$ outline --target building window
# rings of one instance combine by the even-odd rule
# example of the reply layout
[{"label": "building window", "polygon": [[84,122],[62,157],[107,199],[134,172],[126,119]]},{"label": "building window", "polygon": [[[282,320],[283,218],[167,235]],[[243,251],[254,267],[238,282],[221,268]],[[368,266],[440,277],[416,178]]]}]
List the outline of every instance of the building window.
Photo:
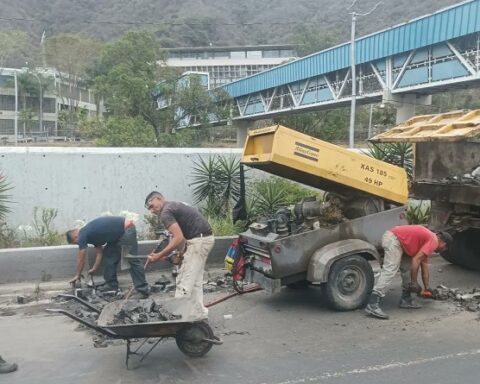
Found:
[{"label": "building window", "polygon": [[0,135],[13,135],[15,134],[14,129],[14,120],[10,119],[0,119]]},{"label": "building window", "polygon": [[263,58],[276,58],[280,57],[280,53],[279,50],[265,50],[267,51],[263,51]]},{"label": "building window", "polygon": [[280,57],[296,57],[296,52],[293,50],[280,50]]},{"label": "building window", "polygon": [[7,88],[14,88],[14,76],[2,75],[0,75],[0,87]]},{"label": "building window", "polygon": [[247,58],[251,58],[260,59],[262,58],[262,51],[247,51],[246,54]]},{"label": "building window", "polygon": [[55,113],[55,107],[56,99],[54,98],[44,97],[42,103],[42,109],[44,113]]},{"label": "building window", "polygon": [[11,95],[0,95],[0,110],[10,111],[14,111],[15,109],[15,96]]},{"label": "building window", "polygon": [[220,58],[230,58],[230,56],[229,52],[223,51],[219,51],[221,52],[215,52],[213,53],[213,57],[217,59]]},{"label": "building window", "polygon": [[245,55],[245,51],[231,51],[230,54],[230,58],[233,59],[242,59],[246,57]]}]

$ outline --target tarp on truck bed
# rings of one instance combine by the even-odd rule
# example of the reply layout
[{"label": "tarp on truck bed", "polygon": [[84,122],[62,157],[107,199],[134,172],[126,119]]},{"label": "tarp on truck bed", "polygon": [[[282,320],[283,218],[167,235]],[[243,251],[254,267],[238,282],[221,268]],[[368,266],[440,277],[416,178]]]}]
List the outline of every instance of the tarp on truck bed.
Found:
[{"label": "tarp on truck bed", "polygon": [[423,115],[415,116],[395,127],[373,137],[369,141],[376,143],[399,142],[409,142],[413,143],[417,142],[438,141],[460,141],[468,139],[480,139],[480,109],[469,111],[464,110],[430,115]]}]

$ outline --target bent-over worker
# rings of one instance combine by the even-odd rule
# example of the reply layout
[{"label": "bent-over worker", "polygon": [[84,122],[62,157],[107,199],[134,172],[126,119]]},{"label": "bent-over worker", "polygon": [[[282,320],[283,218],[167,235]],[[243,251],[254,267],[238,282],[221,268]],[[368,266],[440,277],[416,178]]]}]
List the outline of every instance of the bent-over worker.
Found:
[{"label": "bent-over worker", "polygon": [[422,290],[417,280],[418,272],[421,267],[424,290],[430,291],[429,284],[429,273],[428,258],[432,253],[446,250],[452,239],[451,235],[447,232],[441,231],[435,233],[423,226],[419,225],[405,225],[401,226],[397,226],[385,232],[382,238],[382,246],[385,252],[384,261],[380,275],[374,287],[365,311],[372,316],[383,319],[388,319],[388,315],[381,309],[380,304],[386,292],[387,287],[389,286],[398,270],[400,270],[402,279],[402,293],[399,308],[416,309],[421,308],[421,306],[415,302],[411,295],[412,292],[418,293]]},{"label": "bent-over worker", "polygon": [[168,244],[164,249],[157,253],[150,253],[147,263],[151,263],[163,260],[186,241],[186,249],[176,280],[176,287],[175,298],[187,297],[191,298],[193,306],[193,314],[204,318],[208,317],[208,311],[203,304],[203,275],[207,258],[214,245],[214,238],[212,230],[207,220],[200,214],[198,210],[184,203],[172,201],[167,201],[161,193],[153,191],[146,197],[145,206],[150,212],[157,215],[164,226],[172,235]]},{"label": "bent-over worker", "polygon": [[[92,244],[95,248],[96,256],[93,267],[88,271],[89,275],[95,273],[101,265],[103,258],[103,273],[106,284],[99,288],[104,291],[111,290],[118,290],[117,268],[122,256],[122,246],[128,247],[128,253],[134,256],[138,255],[138,245],[136,228],[133,222],[123,217],[111,216],[106,216],[94,219],[81,228],[69,230],[66,235],[67,241],[71,244],[78,244],[79,250],[77,258],[77,264],[76,273],[69,283],[74,283],[80,279],[85,263],[88,244]],[[131,278],[138,294],[130,296],[132,298],[144,298],[148,297],[150,293],[150,289],[146,279],[142,261],[139,259],[128,259]]]}]

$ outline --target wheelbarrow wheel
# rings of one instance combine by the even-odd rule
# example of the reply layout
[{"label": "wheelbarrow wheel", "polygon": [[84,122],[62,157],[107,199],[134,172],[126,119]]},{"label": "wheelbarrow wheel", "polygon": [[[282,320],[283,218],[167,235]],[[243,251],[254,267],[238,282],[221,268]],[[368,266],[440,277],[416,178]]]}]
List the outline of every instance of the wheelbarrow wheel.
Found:
[{"label": "wheelbarrow wheel", "polygon": [[214,339],[214,335],[212,330],[208,324],[204,322],[197,322],[189,325],[179,330],[175,337],[177,345],[181,352],[191,357],[202,357],[211,349],[213,344],[203,340],[208,339]]}]

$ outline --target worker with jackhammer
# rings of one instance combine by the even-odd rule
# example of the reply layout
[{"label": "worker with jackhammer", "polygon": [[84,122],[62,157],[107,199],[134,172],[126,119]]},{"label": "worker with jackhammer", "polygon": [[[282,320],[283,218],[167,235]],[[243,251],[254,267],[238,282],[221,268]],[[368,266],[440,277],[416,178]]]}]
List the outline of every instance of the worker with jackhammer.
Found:
[{"label": "worker with jackhammer", "polygon": [[203,306],[203,278],[206,261],[214,245],[214,238],[212,230],[207,220],[200,214],[198,210],[184,203],[166,200],[160,192],[154,191],[145,198],[145,207],[152,213],[159,216],[160,221],[172,235],[167,246],[157,253],[153,252],[148,256],[146,266],[151,263],[166,260],[168,256],[186,241],[186,249],[182,257],[181,263],[176,280],[175,298],[190,298],[192,306],[192,316],[203,318],[208,318],[208,309]]},{"label": "worker with jackhammer", "polygon": [[[389,319],[388,315],[381,309],[380,304],[386,292],[396,273],[400,269],[402,280],[402,294],[399,307],[409,309],[418,309],[422,306],[415,302],[412,293],[420,294],[431,297],[431,291],[429,287],[429,271],[428,258],[435,252],[445,251],[452,242],[452,236],[447,232],[443,231],[433,232],[421,225],[404,225],[395,227],[385,232],[382,238],[382,246],[385,252],[384,261],[380,275],[374,287],[365,310],[367,314],[382,319]],[[418,283],[417,279],[419,268],[422,272],[423,290]]]}]

